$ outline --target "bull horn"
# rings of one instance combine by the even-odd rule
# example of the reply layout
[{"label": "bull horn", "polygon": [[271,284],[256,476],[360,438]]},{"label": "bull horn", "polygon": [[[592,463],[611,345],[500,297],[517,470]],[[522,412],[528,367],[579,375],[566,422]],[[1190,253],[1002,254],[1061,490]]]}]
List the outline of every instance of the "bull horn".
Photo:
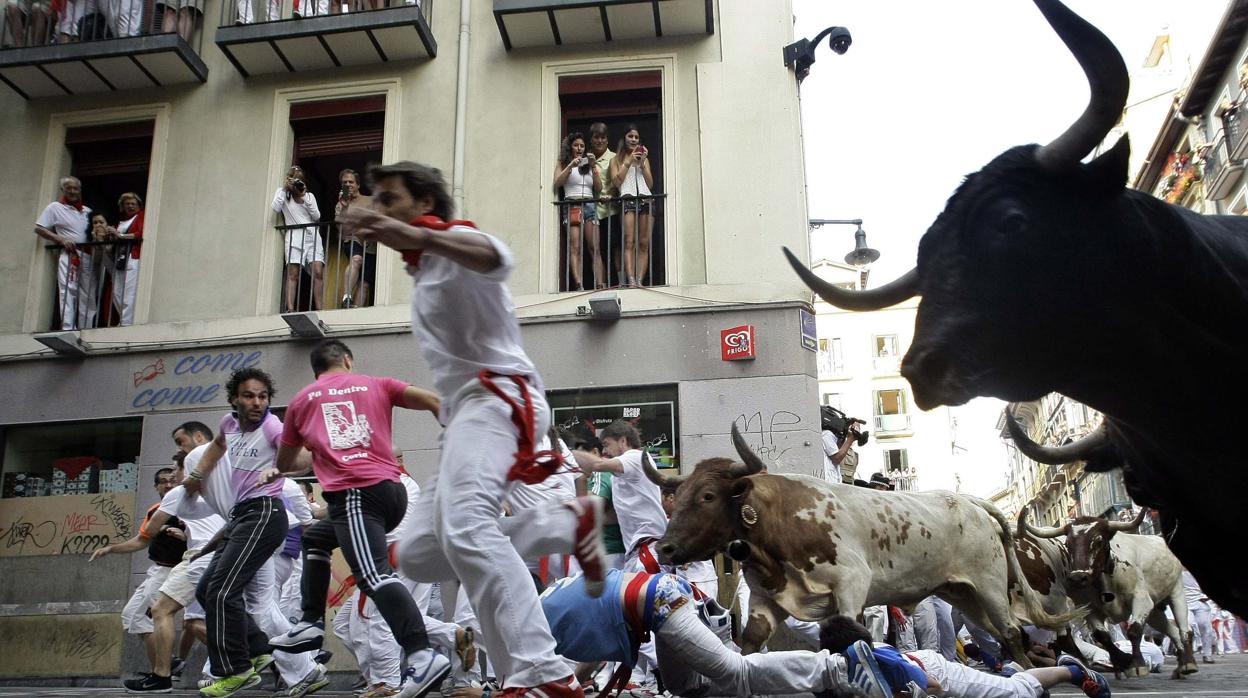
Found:
[{"label": "bull horn", "polygon": [[1120,522],[1112,521],[1108,522],[1109,528],[1114,531],[1135,531],[1140,527],[1147,514],[1147,508],[1141,507],[1140,511],[1132,521],[1128,522]]},{"label": "bull horn", "polygon": [[643,470],[647,478],[658,487],[676,489],[685,481],[686,476],[666,476],[662,474],[655,468],[648,452],[643,450],[642,453],[642,460]]},{"label": "bull horn", "polygon": [[737,478],[756,474],[765,469],[765,465],[759,457],[746,442],[734,421],[731,428],[732,442],[738,454],[742,459],[742,463],[735,463],[730,466],[729,473],[732,477]]},{"label": "bull horn", "polygon": [[832,305],[846,310],[861,311],[877,310],[893,306],[918,294],[918,275],[916,270],[912,269],[901,277],[883,286],[867,290],[849,290],[830,283],[821,278],[801,262],[788,248],[784,246],[783,251],[792,266],[804,283],[822,299]]},{"label": "bull horn", "polygon": [[1058,527],[1054,528],[1046,527],[1041,528],[1033,526],[1027,521],[1027,515],[1028,509],[1024,506],[1019,516],[1019,524],[1031,535],[1037,538],[1055,538],[1065,534],[1065,527]]},{"label": "bull horn", "polygon": [[1108,440],[1108,434],[1103,427],[1076,442],[1060,446],[1042,446],[1029,438],[1015,419],[1012,408],[1007,406],[1007,414],[1006,425],[1011,437],[1019,451],[1036,462],[1047,464],[1065,464],[1087,459],[1096,451],[1104,447]]},{"label": "bull horn", "polygon": [[1129,80],[1126,68],[1120,53],[1102,32],[1056,0],[1034,0],[1039,10],[1079,63],[1089,82],[1091,95],[1088,105],[1078,119],[1060,136],[1035,152],[1036,159],[1043,168],[1057,172],[1069,171],[1100,143],[1120,119],[1128,96]]}]

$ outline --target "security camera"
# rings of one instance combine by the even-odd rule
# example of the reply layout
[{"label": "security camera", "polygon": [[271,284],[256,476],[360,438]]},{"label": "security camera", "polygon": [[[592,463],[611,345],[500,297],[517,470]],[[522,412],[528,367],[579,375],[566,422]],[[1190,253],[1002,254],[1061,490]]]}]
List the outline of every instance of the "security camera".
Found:
[{"label": "security camera", "polygon": [[852,37],[848,29],[839,26],[828,28],[819,33],[813,41],[804,38],[784,47],[783,51],[784,63],[785,67],[792,67],[799,82],[807,76],[811,66],[815,61],[815,48],[824,38],[828,38],[832,50],[839,55],[845,54],[852,42]]},{"label": "security camera", "polygon": [[833,51],[839,55],[844,55],[848,50],[852,42],[852,38],[849,31],[842,27],[833,27],[829,36],[829,44]]}]

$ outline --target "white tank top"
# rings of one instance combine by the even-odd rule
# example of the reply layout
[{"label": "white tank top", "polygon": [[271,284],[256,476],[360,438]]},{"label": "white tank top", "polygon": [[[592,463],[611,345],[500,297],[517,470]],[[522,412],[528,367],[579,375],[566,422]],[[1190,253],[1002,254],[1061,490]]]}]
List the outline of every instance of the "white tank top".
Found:
[{"label": "white tank top", "polygon": [[629,168],[625,178],[619,189],[621,196],[650,196],[651,192],[645,181],[642,171],[641,166],[632,163]]},{"label": "white tank top", "polygon": [[592,169],[584,174],[581,173],[579,167],[572,169],[563,187],[564,199],[593,199],[593,173]]}]

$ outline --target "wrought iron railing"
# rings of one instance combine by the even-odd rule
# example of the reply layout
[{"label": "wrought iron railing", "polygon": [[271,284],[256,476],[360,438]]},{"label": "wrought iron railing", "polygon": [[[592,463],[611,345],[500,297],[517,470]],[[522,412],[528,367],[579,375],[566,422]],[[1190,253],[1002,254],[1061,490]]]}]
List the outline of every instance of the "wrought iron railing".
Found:
[{"label": "wrought iron railing", "polygon": [[620,197],[592,200],[563,200],[552,202],[557,206],[560,244],[559,259],[560,291],[590,290],[600,288],[667,285],[668,264],[665,253],[666,232],[664,210],[665,194],[632,197]]},{"label": "wrought iron railing", "polygon": [[343,235],[337,223],[329,221],[309,224],[277,225],[273,229],[282,237],[282,254],[279,260],[280,295],[279,311],[283,313],[327,309],[345,309],[374,305],[377,258],[376,243],[363,244]]},{"label": "wrought iron railing", "polygon": [[301,19],[322,16],[359,13],[401,7],[418,6],[426,22],[430,20],[432,0],[222,0],[221,26],[226,26]]},{"label": "wrought iron railing", "polygon": [[182,8],[172,7],[183,3],[160,4],[150,0],[65,0],[51,3],[29,2],[28,11],[19,10],[17,0],[12,0],[0,17],[0,49],[30,48],[55,44],[67,44],[129,38],[177,32],[199,54],[202,41],[202,12],[189,3]]},{"label": "wrought iron railing", "polygon": [[139,267],[132,254],[142,243],[141,239],[128,240],[82,242],[75,245],[75,251],[67,251],[62,246],[53,244],[46,246],[52,256],[54,309],[49,325],[49,330],[76,330],[132,324]]}]

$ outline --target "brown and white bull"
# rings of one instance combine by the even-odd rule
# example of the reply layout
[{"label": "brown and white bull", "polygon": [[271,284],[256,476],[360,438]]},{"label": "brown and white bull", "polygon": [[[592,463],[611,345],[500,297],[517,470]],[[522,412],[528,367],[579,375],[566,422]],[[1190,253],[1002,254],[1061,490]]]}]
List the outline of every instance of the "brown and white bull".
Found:
[{"label": "brown and white bull", "polygon": [[733,442],[743,462],[718,457],[699,462],[692,473],[682,478],[665,477],[647,465],[646,473],[657,485],[676,488],[674,512],[658,548],[662,557],[675,564],[708,559],[733,541],[744,540],[750,548],[743,568],[751,593],[751,607],[742,642],[744,652],[758,651],[787,616],[814,622],[836,615],[859,616],[865,605],[887,604],[909,608],[933,593],[961,609],[969,619],[1000,639],[1018,659],[1026,657],[1021,642],[1021,622],[1057,629],[1069,624],[1079,613],[1051,614],[1044,610],[1035,592],[1023,582],[1008,521],[996,508],[979,499],[949,492],[887,492],[829,483],[809,476],[760,474],[764,467],[733,425]]},{"label": "brown and white bull", "polygon": [[[1165,633],[1181,652],[1179,665],[1172,676],[1177,679],[1198,671],[1192,653],[1187,605],[1181,579],[1182,565],[1159,536],[1130,534],[1140,526],[1147,511],[1143,509],[1132,522],[1117,522],[1095,517],[1079,517],[1062,527],[1036,527],[1026,521],[1025,512],[1019,516],[1019,524],[1036,543],[1056,543],[1064,549],[1066,562],[1063,585],[1072,603],[1086,604],[1089,609],[1087,620],[1096,642],[1110,652],[1116,674],[1146,675],[1149,671],[1139,648],[1145,623]],[[1127,636],[1131,643],[1132,653],[1128,656],[1115,646],[1108,632],[1107,623],[1128,623]],[[1168,605],[1174,617],[1172,622],[1164,613]]]}]

